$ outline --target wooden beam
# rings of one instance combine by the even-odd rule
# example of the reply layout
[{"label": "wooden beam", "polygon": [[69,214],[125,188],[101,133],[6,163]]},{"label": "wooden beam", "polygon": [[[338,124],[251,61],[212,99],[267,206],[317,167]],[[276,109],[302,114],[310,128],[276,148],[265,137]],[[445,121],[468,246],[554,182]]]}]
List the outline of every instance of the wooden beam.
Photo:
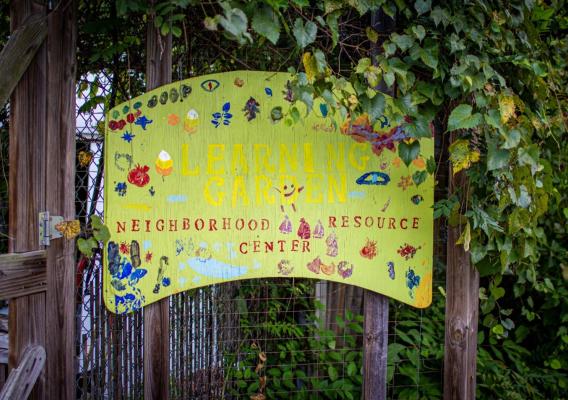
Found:
[{"label": "wooden beam", "polygon": [[[72,0],[60,0],[49,15],[48,22],[47,50],[48,54],[46,79],[48,83],[47,118],[46,126],[47,134],[45,155],[46,209],[50,214],[62,216],[67,221],[75,218],[75,151],[76,117],[75,99],[76,83],[76,3]],[[47,332],[46,350],[47,356],[46,370],[48,386],[47,387],[47,399],[75,399],[75,310],[74,306],[75,292],[75,241],[62,239],[52,240],[47,250],[47,285],[46,300]]]},{"label": "wooden beam", "polygon": [[36,14],[29,17],[24,24],[16,29],[12,32],[8,41],[0,53],[0,108],[2,108],[8,100],[14,89],[33,59],[36,53],[45,39],[47,32],[47,20],[45,16]]},{"label": "wooden beam", "polygon": [[[47,92],[46,69],[47,55],[45,43],[38,50],[13,91],[10,100],[9,193],[9,253],[23,253],[40,249],[39,240],[38,213],[45,210],[45,161],[42,155],[45,150],[45,127],[47,110],[46,106]],[[45,346],[45,292],[11,299],[9,309],[9,368],[15,368],[19,363],[25,349],[30,345],[36,344]],[[46,18],[47,6],[32,0],[12,0],[10,6],[10,14],[11,32],[14,32],[32,18]],[[42,372],[30,396],[31,399],[45,399],[45,373]]]},{"label": "wooden beam", "polygon": [[[464,228],[463,226],[448,226],[446,281],[445,349],[444,368],[444,400],[456,400],[475,399],[476,377],[476,362],[478,319],[479,285],[479,274],[471,263],[470,254],[466,252],[463,246],[456,244]],[[449,183],[449,196],[458,192],[463,207],[467,200],[466,196],[468,184],[466,174],[462,171],[454,175],[450,164]],[[453,143],[458,137],[453,133],[449,142]]]},{"label": "wooden beam", "polygon": [[[383,400],[387,398],[387,370],[388,348],[388,334],[389,300],[386,296],[365,290],[364,299],[364,333],[363,372],[363,400]],[[375,56],[382,51],[382,45],[385,35],[394,29],[394,20],[388,16],[381,10],[373,13],[371,17],[371,25],[379,34],[379,39],[371,48],[372,61],[376,64]],[[388,88],[382,80],[378,90],[394,96],[394,88]]]},{"label": "wooden beam", "polygon": [[[169,316],[169,297],[144,307],[144,398],[150,400],[165,400],[169,399]],[[152,15],[147,21],[146,69],[147,91],[171,82],[172,62],[172,40],[171,33],[165,37],[160,34],[159,30],[154,25],[154,16]],[[154,8],[155,0],[149,0],[150,9]]]},{"label": "wooden beam", "polygon": [[46,289],[46,255],[44,250],[25,253],[13,253],[0,255],[0,301],[36,293],[44,292]]},{"label": "wooden beam", "polygon": [[18,367],[12,370],[4,386],[0,392],[0,400],[23,400],[27,399],[44,366],[46,358],[46,354],[44,348],[38,345],[28,346],[24,352],[22,359]]}]

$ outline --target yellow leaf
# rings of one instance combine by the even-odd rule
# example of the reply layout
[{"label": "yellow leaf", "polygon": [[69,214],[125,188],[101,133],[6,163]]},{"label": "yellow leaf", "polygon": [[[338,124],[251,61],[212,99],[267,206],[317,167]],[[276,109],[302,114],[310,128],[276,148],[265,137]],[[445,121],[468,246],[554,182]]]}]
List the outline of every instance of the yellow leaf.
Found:
[{"label": "yellow leaf", "polygon": [[508,122],[515,114],[515,109],[516,109],[513,97],[507,96],[500,96],[499,101],[499,106],[501,117],[501,122],[504,124]]},{"label": "yellow leaf", "polygon": [[80,232],[80,224],[79,220],[73,220],[71,221],[64,221],[56,225],[55,224],[55,229],[61,233],[62,233],[65,238],[69,240],[75,238]]},{"label": "yellow leaf", "polygon": [[465,228],[460,237],[456,242],[456,244],[463,244],[464,248],[465,251],[469,251],[470,247],[471,237],[471,230],[469,222],[469,220],[466,224]]},{"label": "yellow leaf", "polygon": [[471,150],[469,145],[469,141],[464,139],[459,139],[452,143],[449,148],[450,156],[450,160],[452,164],[453,169],[453,173],[455,174],[462,170],[468,169],[474,163],[478,162],[480,158],[480,154],[478,150]]},{"label": "yellow leaf", "polygon": [[308,81],[312,82],[317,75],[318,72],[317,67],[317,63],[315,57],[309,52],[305,52],[302,57],[302,59],[306,75],[308,79]]}]

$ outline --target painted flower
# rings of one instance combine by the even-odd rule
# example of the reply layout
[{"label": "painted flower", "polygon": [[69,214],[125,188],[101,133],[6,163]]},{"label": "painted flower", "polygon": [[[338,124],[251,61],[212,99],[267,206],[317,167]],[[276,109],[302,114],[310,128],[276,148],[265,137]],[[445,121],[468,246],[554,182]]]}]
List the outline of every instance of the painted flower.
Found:
[{"label": "painted flower", "polygon": [[138,165],[128,173],[128,181],[133,184],[139,187],[142,187],[146,185],[150,182],[150,178],[148,174],[149,168],[147,165],[142,166]]}]

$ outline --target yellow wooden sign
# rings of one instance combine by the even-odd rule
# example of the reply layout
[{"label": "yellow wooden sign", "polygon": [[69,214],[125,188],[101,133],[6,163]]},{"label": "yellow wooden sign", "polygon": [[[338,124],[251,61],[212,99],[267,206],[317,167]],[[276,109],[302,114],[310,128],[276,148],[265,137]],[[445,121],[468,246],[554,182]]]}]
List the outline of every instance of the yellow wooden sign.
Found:
[{"label": "yellow wooden sign", "polygon": [[424,172],[425,182],[413,178],[417,172],[425,171],[427,159],[433,156],[433,139],[421,139],[421,156],[407,167],[397,155],[397,144],[408,139],[403,129],[389,126],[386,116],[372,126],[365,116],[340,122],[325,103],[317,104],[308,116],[292,125],[292,92],[287,84],[290,75],[283,73],[238,71],[194,78],[161,87],[114,108],[107,115],[105,149],[105,222],[111,232],[104,259],[104,298],[109,310],[116,313],[130,312],[167,296],[193,288],[235,280],[265,277],[301,277],[347,283],[377,292],[418,307],[427,307],[431,301],[433,238],[433,178]]}]

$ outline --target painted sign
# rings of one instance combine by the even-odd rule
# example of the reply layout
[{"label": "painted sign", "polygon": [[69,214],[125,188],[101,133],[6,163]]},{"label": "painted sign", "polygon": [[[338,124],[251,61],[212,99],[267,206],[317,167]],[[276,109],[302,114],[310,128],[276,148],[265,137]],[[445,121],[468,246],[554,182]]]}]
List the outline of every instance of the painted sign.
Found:
[{"label": "painted sign", "polygon": [[290,75],[283,73],[240,71],[194,78],[166,85],[114,108],[107,114],[105,150],[105,223],[112,233],[104,257],[104,297],[108,309],[116,313],[130,312],[167,296],[193,288],[235,280],[264,277],[298,277],[343,282],[381,293],[417,307],[427,307],[431,300],[433,239],[433,178],[424,172],[425,181],[417,186],[413,174],[425,170],[427,159],[433,156],[433,139],[421,139],[421,157],[407,167],[397,155],[398,142],[409,139],[402,128],[389,126],[386,116],[372,127],[364,114],[355,120],[334,121],[326,103],[316,104],[313,112],[295,124],[290,123],[292,94],[287,84]]}]

